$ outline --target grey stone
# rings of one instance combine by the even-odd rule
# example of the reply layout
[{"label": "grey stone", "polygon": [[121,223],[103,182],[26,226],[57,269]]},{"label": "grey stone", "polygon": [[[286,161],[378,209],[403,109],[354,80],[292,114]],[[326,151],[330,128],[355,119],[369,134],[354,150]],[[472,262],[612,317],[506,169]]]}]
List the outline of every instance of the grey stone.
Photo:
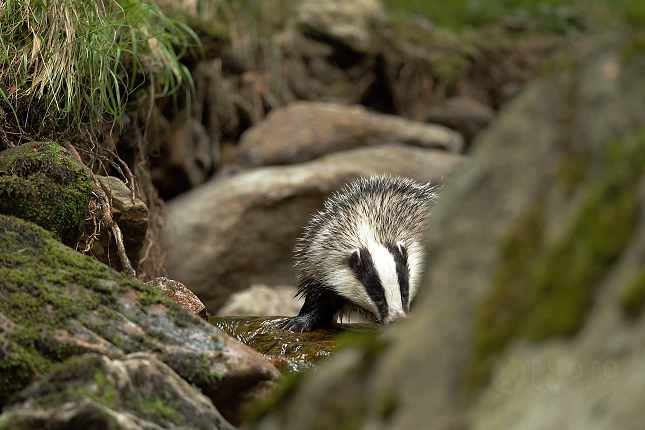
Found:
[{"label": "grey stone", "polygon": [[27,428],[33,429],[104,428],[128,430],[174,428],[209,430],[231,430],[235,429],[219,413],[209,398],[199,392],[153,355],[148,353],[134,353],[115,360],[99,355],[85,355],[71,359],[60,365],[45,378],[31,385],[19,396],[17,401],[0,415],[0,427],[7,430]]},{"label": "grey stone", "polygon": [[380,0],[306,0],[297,2],[295,24],[304,32],[328,39],[344,45],[358,52],[364,53],[371,48],[374,31],[388,22],[388,17],[384,6]]},{"label": "grey stone", "polygon": [[327,154],[363,146],[391,143],[399,143],[428,148],[438,148],[460,153],[464,147],[464,140],[458,133],[443,126],[411,121],[398,116],[368,112],[363,106],[345,106],[340,104],[317,102],[294,102],[285,107],[272,111],[265,120],[246,131],[240,138],[239,149],[240,164],[246,167],[266,165],[293,164],[309,161]]},{"label": "grey stone", "polygon": [[477,135],[490,124],[493,119],[495,112],[492,108],[483,104],[472,98],[465,96],[459,96],[447,100],[437,105],[431,107],[427,116],[426,121],[430,123],[441,124],[459,132],[464,138],[469,145]]},{"label": "grey stone", "polygon": [[225,303],[217,312],[217,316],[296,316],[305,300],[301,298],[296,299],[297,288],[293,286],[276,286],[272,287],[262,284],[253,284],[247,289],[231,294]]}]

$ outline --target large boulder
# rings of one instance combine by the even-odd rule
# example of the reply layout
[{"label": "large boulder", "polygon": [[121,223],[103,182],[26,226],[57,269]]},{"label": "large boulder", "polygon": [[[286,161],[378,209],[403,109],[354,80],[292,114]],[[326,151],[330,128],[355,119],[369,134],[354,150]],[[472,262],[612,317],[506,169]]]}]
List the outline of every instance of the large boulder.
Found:
[{"label": "large boulder", "polygon": [[559,71],[533,82],[505,111],[474,149],[472,161],[450,181],[434,210],[428,236],[426,276],[411,317],[379,337],[367,338],[340,352],[325,365],[286,392],[279,407],[267,413],[254,428],[261,429],[331,428],[388,429],[601,428],[626,429],[639,428],[645,419],[644,401],[645,304],[645,193],[645,53],[634,44],[609,37],[581,41],[560,64]]},{"label": "large boulder", "polygon": [[255,351],[231,338],[160,294],[155,288],[138,282],[54,240],[46,230],[17,218],[0,215],[0,343],[0,407],[19,391],[46,375],[55,364],[74,356],[90,352],[117,359],[133,352],[151,352],[187,381],[195,385],[217,405],[240,392],[254,392],[256,386],[277,377],[277,369]]},{"label": "large boulder", "polygon": [[239,151],[240,165],[247,167],[267,165],[293,164],[309,161],[327,154],[363,146],[393,143],[399,143],[428,148],[438,148],[460,153],[464,147],[464,140],[458,133],[443,126],[412,121],[398,116],[368,112],[362,105],[346,106],[334,103],[312,102],[295,102],[284,107],[272,111],[265,120],[246,131],[240,138]]},{"label": "large boulder", "polygon": [[205,185],[168,202],[166,222],[174,241],[168,252],[168,276],[183,283],[200,298],[211,312],[215,312],[225,301],[230,294],[248,287],[255,282],[276,285],[293,284],[295,279],[292,254],[295,243],[313,214],[322,209],[324,200],[347,183],[359,177],[385,173],[410,177],[419,181],[439,183],[464,157],[441,150],[431,150],[401,145],[387,145],[357,149],[329,155],[313,162],[292,166],[266,167],[247,170],[233,176],[215,178]]},{"label": "large boulder", "polygon": [[152,354],[140,352],[131,354],[119,359],[112,360],[105,356],[90,354],[71,359],[58,366],[45,378],[31,385],[17,397],[17,401],[0,415],[0,427],[7,430],[20,429],[59,429],[72,428],[130,430],[167,428],[178,426],[184,429],[217,430],[235,430],[232,426],[223,418],[208,398],[196,390]]}]

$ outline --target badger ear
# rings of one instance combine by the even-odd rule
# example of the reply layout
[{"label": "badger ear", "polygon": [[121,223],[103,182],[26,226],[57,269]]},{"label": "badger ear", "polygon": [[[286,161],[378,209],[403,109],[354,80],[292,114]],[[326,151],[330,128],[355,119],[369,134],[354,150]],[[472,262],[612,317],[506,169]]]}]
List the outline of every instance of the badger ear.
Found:
[{"label": "badger ear", "polygon": [[399,241],[396,243],[396,247],[401,256],[405,259],[407,259],[407,249],[404,244],[403,242]]},{"label": "badger ear", "polygon": [[348,264],[350,268],[354,269],[360,266],[361,264],[360,250],[361,249],[357,248],[353,250],[352,250],[348,258]]}]

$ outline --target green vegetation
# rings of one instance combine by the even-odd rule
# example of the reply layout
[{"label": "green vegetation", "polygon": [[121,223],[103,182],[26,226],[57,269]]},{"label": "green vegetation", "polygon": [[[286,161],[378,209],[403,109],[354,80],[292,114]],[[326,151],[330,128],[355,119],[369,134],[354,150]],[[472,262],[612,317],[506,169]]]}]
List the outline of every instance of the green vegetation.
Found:
[{"label": "green vegetation", "polygon": [[645,306],[645,271],[640,271],[633,279],[622,292],[620,298],[620,304],[624,311],[630,318],[635,319],[641,315]]},{"label": "green vegetation", "polygon": [[[32,127],[35,131],[34,135],[52,139],[52,130],[42,129],[46,118],[53,120],[50,126],[79,128],[83,123],[95,127],[102,123],[104,113],[119,121],[127,103],[140,103],[143,98],[164,96],[175,93],[183,82],[192,86],[191,74],[178,60],[189,46],[194,34],[187,26],[165,16],[156,5],[133,1],[111,0],[54,0],[49,2],[8,0],[1,11],[0,30],[0,93],[5,120],[14,119],[16,128]],[[36,118],[28,118],[27,114],[34,101],[38,102]]]},{"label": "green vegetation", "polygon": [[612,2],[604,0],[457,0],[448,2],[436,0],[384,0],[392,12],[395,20],[402,21],[413,14],[423,16],[436,25],[456,30],[469,26],[478,26],[497,23],[502,17],[511,17],[521,22],[535,21],[543,31],[567,34],[584,29],[587,25],[597,23],[611,23],[616,21],[640,25],[645,24],[645,3],[639,0],[620,0]]},{"label": "green vegetation", "polygon": [[[582,198],[574,200],[576,214],[557,238],[547,241],[545,235],[545,222],[546,198],[536,202],[535,206],[524,216],[502,245],[501,260],[491,293],[477,313],[475,326],[473,359],[466,387],[471,393],[487,378],[490,358],[500,353],[511,340],[521,338],[537,341],[560,335],[573,335],[579,330],[592,303],[594,289],[624,249],[635,228],[638,216],[638,183],[645,170],[645,130],[640,130],[608,145],[606,153],[598,156],[589,162],[586,180],[581,182],[577,191]],[[643,279],[639,279],[626,292],[624,302],[631,311],[642,308],[643,292]]]}]

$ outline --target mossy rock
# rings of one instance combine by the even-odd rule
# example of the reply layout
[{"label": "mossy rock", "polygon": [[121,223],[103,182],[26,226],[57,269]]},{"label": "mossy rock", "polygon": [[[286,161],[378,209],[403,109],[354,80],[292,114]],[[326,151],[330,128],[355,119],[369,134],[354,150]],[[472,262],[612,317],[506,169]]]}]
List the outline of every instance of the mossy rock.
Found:
[{"label": "mossy rock", "polygon": [[197,390],[193,389],[174,372],[150,353],[135,353],[114,361],[94,353],[71,358],[55,366],[47,377],[33,384],[21,393],[16,404],[6,409],[0,417],[0,428],[5,429],[101,428],[106,429],[144,428],[185,428],[209,430],[224,430],[233,429],[218,412],[214,405]]},{"label": "mossy rock", "polygon": [[84,167],[78,164],[68,150],[55,143],[49,142],[33,142],[7,149],[0,154],[0,213],[15,216],[35,223],[50,231],[55,232],[62,241],[68,245],[74,246],[81,230],[84,212],[88,204],[93,185],[92,179]]},{"label": "mossy rock", "polygon": [[214,328],[178,305],[162,296],[156,289],[117,272],[92,258],[81,254],[55,240],[51,233],[38,226],[15,217],[0,215],[0,366],[0,407],[6,404],[16,393],[47,374],[53,365],[77,355],[93,352],[117,359],[131,352],[148,351],[156,354],[185,379],[205,390],[216,391],[218,382],[227,375],[228,357],[222,353],[224,347]]}]

